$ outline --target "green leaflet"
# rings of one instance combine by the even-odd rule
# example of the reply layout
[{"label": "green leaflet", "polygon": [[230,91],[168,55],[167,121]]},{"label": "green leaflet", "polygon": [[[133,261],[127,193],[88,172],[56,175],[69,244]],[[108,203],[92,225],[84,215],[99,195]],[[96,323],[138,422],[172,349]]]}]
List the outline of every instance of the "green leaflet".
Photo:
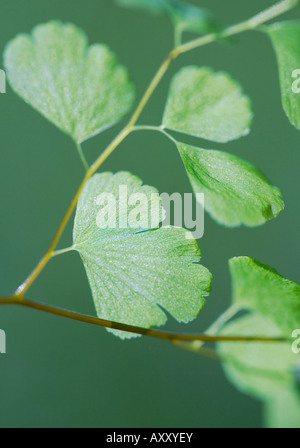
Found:
[{"label": "green leaflet", "polygon": [[177,142],[177,145],[181,156],[195,193],[205,193],[205,208],[215,220],[224,225],[234,227],[243,224],[249,226],[257,226],[277,216],[284,207],[280,191],[275,187],[271,186],[265,177],[253,166],[249,163],[228,153],[197,148]]},{"label": "green leaflet", "polygon": [[[210,293],[211,276],[207,269],[199,264],[201,253],[195,240],[186,238],[186,230],[179,228],[156,228],[162,217],[162,211],[154,211],[155,225],[142,225],[144,231],[126,226],[120,229],[121,223],[127,215],[124,211],[124,204],[129,205],[129,200],[119,193],[120,186],[127,188],[128,196],[143,193],[148,199],[139,209],[139,217],[150,210],[150,198],[161,207],[157,192],[153,187],[143,186],[140,179],[125,172],[114,174],[108,173],[96,174],[87,184],[79,200],[74,227],[74,249],[80,253],[88,276],[98,316],[107,319],[148,328],[163,325],[167,319],[161,307],[168,311],[179,322],[188,322],[196,317],[205,304],[204,297]],[[114,207],[107,206],[107,210],[97,206],[97,198],[104,192],[112,193],[117,199],[117,228],[99,228],[96,223],[105,213],[109,214]],[[122,338],[126,338],[136,336],[125,332],[111,331]],[[128,209],[128,215],[134,214],[136,206],[131,204]]]},{"label": "green leaflet", "polygon": [[[218,351],[224,362],[224,368],[227,375],[237,388],[242,391],[264,400],[268,400],[278,393],[296,388],[296,376],[295,374],[298,357],[292,352],[290,343],[274,342],[276,343],[242,342],[223,342],[218,344]],[[224,336],[247,336],[270,337],[282,337],[282,333],[274,323],[268,318],[255,314],[250,314],[227,324],[220,334]]]},{"label": "green leaflet", "polygon": [[177,0],[117,0],[117,3],[125,7],[142,9],[158,15],[167,15],[174,25],[179,27],[183,31],[190,31],[200,33],[205,33],[217,31],[219,28],[217,22],[209,10],[186,4]]},{"label": "green leaflet", "polygon": [[241,88],[236,82],[232,80],[228,74],[221,72],[216,73],[208,68],[200,68],[193,66],[182,68],[172,81],[163,120],[164,127],[173,130],[199,137],[209,140],[223,143],[237,139],[249,133],[252,119],[251,105],[249,99],[242,93]]},{"label": "green leaflet", "polygon": [[294,22],[287,22],[277,23],[268,27],[264,27],[264,30],[269,34],[276,52],[279,66],[280,79],[282,99],[284,109],[291,123],[298,129],[300,129],[300,44],[300,21],[296,21]]},{"label": "green leaflet", "polygon": [[290,338],[294,330],[300,328],[300,286],[292,281],[284,279],[280,274],[270,267],[248,257],[239,257],[230,260],[230,268],[233,285],[233,301],[246,309],[252,310],[271,319],[286,337]]},{"label": "green leaflet", "polygon": [[[292,352],[292,344],[287,339],[287,342],[220,342],[217,346],[219,354],[223,360],[225,372],[229,379],[239,390],[264,401],[267,426],[276,428],[300,426],[300,417],[299,362],[299,357]],[[241,257],[230,260],[230,266],[233,282],[233,303],[236,309],[250,309],[251,313],[227,323],[217,335],[228,336],[264,337],[273,338],[290,337],[289,325],[299,325],[300,308],[299,303],[300,298],[299,293],[300,287],[291,281],[284,279],[273,269],[247,257]]]},{"label": "green leaflet", "polygon": [[285,390],[277,393],[266,403],[265,407],[266,419],[266,423],[269,428],[298,429],[300,428],[300,393],[293,390]]},{"label": "green leaflet", "polygon": [[63,24],[59,22],[52,22],[36,27],[31,35],[18,35],[7,47],[5,53],[5,64],[8,78],[13,89],[28,103],[64,132],[71,136],[76,142],[80,143],[113,125],[127,113],[131,107],[134,97],[134,89],[126,71],[122,66],[118,65],[115,57],[106,46],[97,44],[89,47],[86,35],[79,29],[71,24]]}]

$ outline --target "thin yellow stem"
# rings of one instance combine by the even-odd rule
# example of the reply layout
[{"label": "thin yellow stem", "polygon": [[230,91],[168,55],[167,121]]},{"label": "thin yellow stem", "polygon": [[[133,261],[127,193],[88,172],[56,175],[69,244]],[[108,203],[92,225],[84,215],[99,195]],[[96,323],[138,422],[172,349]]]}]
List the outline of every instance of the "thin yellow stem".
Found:
[{"label": "thin yellow stem", "polygon": [[[88,173],[88,178],[90,178],[100,167],[112,153],[125,139],[132,131],[132,126],[128,124],[117,136],[113,141],[105,150],[100,156],[94,163],[91,167]],[[86,181],[84,181],[85,185]]]},{"label": "thin yellow stem", "polygon": [[223,37],[224,38],[239,34],[246,31],[252,30],[258,27],[266,22],[271,20],[293,9],[300,4],[300,0],[283,0],[262,12],[245,21],[229,27],[221,33],[217,34],[215,33],[204,36],[177,47],[178,54],[182,54],[213,42]]},{"label": "thin yellow stem", "polygon": [[18,304],[21,299],[16,296],[11,296],[13,297],[1,297],[0,300],[0,305],[13,305]]},{"label": "thin yellow stem", "polygon": [[19,286],[15,293],[16,296],[23,296],[31,286],[44,268],[48,263],[52,257],[55,249],[71,216],[76,206],[81,193],[82,192],[87,181],[90,177],[90,170],[86,175],[71,204],[61,224],[51,245],[48,251],[36,267],[22,285]]},{"label": "thin yellow stem", "polygon": [[[19,286],[15,293],[16,296],[23,296],[28,290],[51,259],[59,241],[72,214],[75,209],[80,196],[87,182],[91,177],[111,154],[131,132],[157,87],[168,70],[172,62],[180,55],[199,47],[215,41],[220,38],[220,34],[211,34],[182,45],[174,49],[165,60],[157,72],[150,84],[126,127],[125,127],[88,170],[85,177],[74,198],[64,218],[48,251],[33,271],[21,286]],[[252,29],[273,18],[293,8],[299,4],[299,0],[283,0],[265,11],[246,21],[228,28],[222,34],[223,38]]]},{"label": "thin yellow stem", "polygon": [[[195,341],[200,341],[205,343],[228,342],[260,342],[264,343],[279,342],[286,342],[286,338],[273,338],[245,336],[241,337],[235,336],[211,336],[204,334],[181,334],[165,332],[157,330],[148,329],[98,318],[55,307],[41,303],[29,300],[23,297],[17,296],[9,297],[0,298],[0,305],[18,305],[50,314],[77,321],[98,326],[112,329],[165,340],[171,342],[180,341],[184,342]],[[181,344],[175,344],[179,346]]]},{"label": "thin yellow stem", "polygon": [[66,226],[75,209],[81,194],[87,182],[92,176],[112,153],[132,131],[134,126],[148,102],[154,91],[170,65],[175,56],[176,52],[169,53],[170,54],[157,73],[146,92],[131,119],[127,125],[118,135],[99,157],[89,169],[72,202],[64,218],[52,243],[49,249],[45,255],[34,270],[25,281],[22,285],[19,286],[15,293],[18,296],[23,296],[28,290],[46,266],[52,257],[54,252]]},{"label": "thin yellow stem", "polygon": [[127,126],[114,140],[106,149],[101,155],[89,169],[86,174],[65,216],[48,251],[36,267],[24,282],[18,288],[15,293],[16,296],[24,296],[24,295],[32,285],[37,278],[48,263],[55,254],[55,250],[66,227],[75,209],[78,202],[80,196],[87,182],[114,150],[127,136],[132,130]]},{"label": "thin yellow stem", "polygon": [[176,47],[168,56],[163,63],[157,72],[150,84],[138,106],[130,121],[129,122],[128,127],[131,128],[135,125],[142,112],[159,84],[168,70],[173,60],[175,60],[180,54]]},{"label": "thin yellow stem", "polygon": [[[233,305],[225,311],[206,331],[205,334],[211,336],[217,336],[217,333],[240,311],[241,307],[237,305]],[[178,345],[184,349],[200,355],[204,355],[205,348],[203,347],[204,343],[203,341],[195,340],[190,342],[179,342],[175,345]],[[218,356],[215,354],[211,354],[211,356]]]}]

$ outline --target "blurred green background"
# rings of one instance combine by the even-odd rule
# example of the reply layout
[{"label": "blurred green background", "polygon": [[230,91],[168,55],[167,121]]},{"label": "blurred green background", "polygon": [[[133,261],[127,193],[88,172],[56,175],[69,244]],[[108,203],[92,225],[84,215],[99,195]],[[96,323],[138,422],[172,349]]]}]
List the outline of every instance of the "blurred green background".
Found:
[{"label": "blurred green background", "polygon": [[[7,332],[7,354],[0,357],[0,427],[258,427],[262,425],[262,409],[261,404],[240,393],[227,381],[219,364],[180,350],[165,342],[144,338],[124,343],[101,329],[24,309],[3,306],[0,310],[0,327]],[[139,123],[159,124],[170,78],[181,66],[187,64],[207,65],[217,70],[225,70],[242,83],[247,94],[252,98],[255,116],[252,132],[248,137],[224,146],[200,141],[201,146],[212,149],[224,149],[255,163],[283,192],[287,208],[279,218],[259,228],[230,230],[219,226],[206,215],[205,237],[198,242],[203,252],[203,262],[214,274],[213,291],[198,319],[189,326],[179,325],[170,319],[166,330],[202,332],[230,303],[231,291],[227,260],[234,255],[248,255],[277,268],[284,276],[299,282],[298,255],[300,249],[297,234],[299,226],[299,133],[291,127],[282,110],[275,56],[266,36],[259,32],[243,33],[233,45],[215,44],[193,51],[176,61],[154,96]],[[8,86],[6,94],[0,96],[1,173],[0,178],[0,275],[1,295],[10,294],[25,278],[48,247],[83,175],[83,170],[72,141],[19,99]],[[0,45],[2,53],[7,42],[20,32],[29,32],[37,24],[56,19],[75,23],[86,31],[91,41],[107,43],[129,70],[136,84],[139,98],[173,43],[172,29],[168,22],[142,13],[118,8],[112,0],[18,0],[10,1],[0,0]],[[128,170],[163,192],[190,192],[191,188],[177,152],[170,142],[162,136],[146,132],[130,136],[104,165],[104,170]],[[64,255],[52,261],[29,293],[30,298],[91,314],[95,313],[84,269],[76,253]],[[267,0],[200,0],[192,3],[210,7],[226,25],[249,17],[274,2]],[[86,143],[84,148],[89,160],[93,161],[122,125],[121,124]],[[72,241],[70,225],[60,246],[64,247]],[[299,10],[286,14],[285,18],[299,17]]]}]

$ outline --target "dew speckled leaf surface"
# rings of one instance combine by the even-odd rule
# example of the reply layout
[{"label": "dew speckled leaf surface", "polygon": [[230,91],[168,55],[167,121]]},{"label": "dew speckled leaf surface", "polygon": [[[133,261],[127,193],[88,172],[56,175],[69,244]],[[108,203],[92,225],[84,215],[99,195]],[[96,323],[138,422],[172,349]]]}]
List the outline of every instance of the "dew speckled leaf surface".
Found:
[{"label": "dew speckled leaf surface", "polygon": [[[145,193],[150,198],[152,193],[157,193],[154,188],[142,185],[140,179],[125,172],[114,174],[108,173],[96,174],[87,184],[79,200],[74,227],[74,248],[79,251],[85,267],[91,288],[98,317],[144,327],[163,325],[167,319],[163,309],[167,310],[179,322],[188,322],[195,318],[205,303],[204,296],[209,295],[211,276],[207,269],[196,263],[200,261],[201,253],[195,240],[186,238],[186,230],[178,228],[153,228],[149,227],[142,232],[132,228],[119,228],[120,219],[116,228],[100,229],[96,224],[96,219],[99,209],[94,200],[103,192],[113,193],[117,198],[117,204],[124,203],[118,193],[120,185],[127,186],[128,196],[134,193]],[[123,338],[136,336],[132,334],[111,330],[117,335]],[[147,210],[150,205],[146,204]]]},{"label": "dew speckled leaf surface", "polygon": [[30,35],[20,35],[8,44],[5,53],[5,65],[9,81],[13,89],[28,103],[64,132],[71,136],[76,142],[80,143],[114,124],[124,116],[131,108],[134,97],[134,88],[124,67],[118,64],[115,57],[106,46],[98,44],[88,47],[88,41],[86,35],[74,25],[57,22],[51,22],[47,24],[37,26]]},{"label": "dew speckled leaf surface", "polygon": [[[270,37],[277,55],[279,67],[280,81],[283,107],[291,123],[298,129],[300,129],[300,52],[300,21],[293,22],[284,22],[275,24],[264,28]],[[296,79],[293,75],[295,71]]]},{"label": "dew speckled leaf surface", "polygon": [[253,166],[249,163],[228,153],[212,150],[206,150],[183,144],[178,142],[177,145],[181,156],[195,193],[205,193],[205,208],[215,220],[226,226],[233,227],[241,225],[254,226],[260,225],[277,216],[284,206],[279,189],[272,186],[262,174]]},{"label": "dew speckled leaf surface", "polygon": [[246,309],[254,310],[262,315],[269,317],[278,327],[286,337],[290,338],[294,330],[300,328],[300,286],[295,282],[285,279],[274,269],[255,260],[247,257],[238,257],[230,260],[230,268],[233,286],[233,298],[234,302],[239,304]]},{"label": "dew speckled leaf surface", "polygon": [[229,75],[223,72],[214,72],[208,68],[200,68],[194,66],[183,68],[173,79],[171,85],[163,120],[163,124],[166,128],[217,142],[225,143],[239,138],[249,133],[252,119],[252,115],[250,101],[242,92],[241,88],[238,83],[232,80]]},{"label": "dew speckled leaf surface", "polygon": [[[218,351],[224,362],[224,367],[227,375],[238,389],[264,400],[272,398],[277,393],[284,391],[290,390],[296,387],[295,373],[297,358],[291,349],[291,344],[288,342],[270,342],[266,343],[256,342],[223,342],[218,344]],[[282,333],[274,323],[269,319],[260,315],[254,314],[250,314],[227,324],[221,333],[224,336],[249,336],[268,337],[273,338],[282,337]]]}]

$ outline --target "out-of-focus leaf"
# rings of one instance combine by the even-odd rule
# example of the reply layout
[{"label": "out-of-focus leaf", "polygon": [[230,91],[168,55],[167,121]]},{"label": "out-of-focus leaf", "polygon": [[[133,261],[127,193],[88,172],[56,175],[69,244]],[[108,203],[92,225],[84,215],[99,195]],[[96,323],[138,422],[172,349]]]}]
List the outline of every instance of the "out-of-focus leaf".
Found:
[{"label": "out-of-focus leaf", "polygon": [[300,429],[300,394],[294,389],[288,389],[288,390],[277,392],[265,405],[265,409],[266,423],[269,428],[282,429]]},{"label": "out-of-focus leaf", "polygon": [[[291,344],[287,342],[223,342],[218,344],[218,351],[224,362],[224,366],[226,374],[236,387],[242,391],[264,400],[268,400],[278,393],[295,388],[296,384],[296,378],[295,373],[296,369],[297,357],[291,350]],[[257,314],[252,314],[237,319],[231,323],[227,324],[220,334],[224,336],[247,336],[268,337],[273,338],[282,337],[282,333],[279,329],[270,319]]]},{"label": "out-of-focus leaf", "polygon": [[249,309],[269,318],[273,321],[286,337],[291,338],[292,332],[296,329],[300,328],[300,286],[295,282],[285,279],[274,269],[251,258],[245,257],[238,257],[230,260],[230,268],[233,286],[233,301],[245,309]]},{"label": "out-of-focus leaf", "polygon": [[300,21],[295,21],[293,22],[283,22],[274,24],[265,28],[271,39],[276,52],[279,66],[280,79],[282,99],[284,109],[291,123],[298,129],[300,129],[300,44]]},{"label": "out-of-focus leaf", "polygon": [[190,31],[200,33],[205,33],[218,31],[220,28],[218,23],[210,11],[206,9],[195,6],[176,0],[117,0],[117,3],[123,6],[131,8],[136,8],[151,12],[152,13],[160,15],[166,15],[172,21],[174,25],[179,27],[183,31]]}]

